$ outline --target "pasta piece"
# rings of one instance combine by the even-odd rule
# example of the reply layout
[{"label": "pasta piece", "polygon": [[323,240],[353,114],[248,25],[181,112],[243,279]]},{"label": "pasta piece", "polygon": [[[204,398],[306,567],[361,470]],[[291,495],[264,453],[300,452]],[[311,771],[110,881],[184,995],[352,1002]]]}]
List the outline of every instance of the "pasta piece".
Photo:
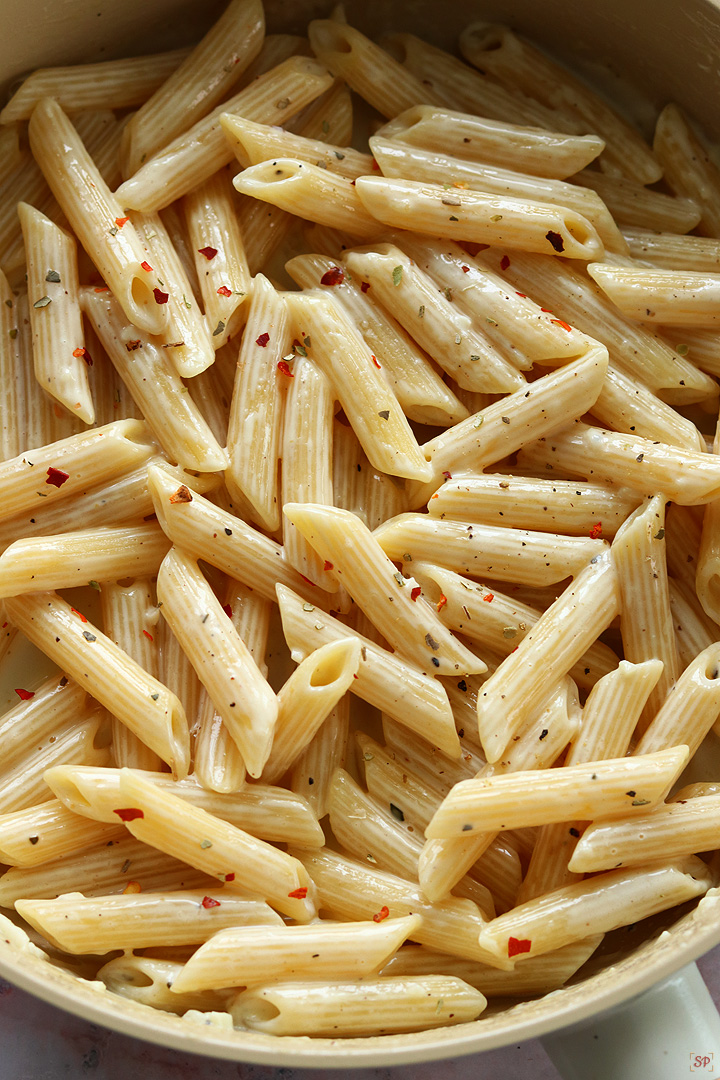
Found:
[{"label": "pasta piece", "polygon": [[626,753],[634,730],[645,705],[662,672],[662,661],[654,659],[636,664],[623,659],[614,671],[603,677],[596,685],[587,700],[583,712],[583,723],[577,735],[572,741],[566,757],[566,764],[570,765],[582,762],[619,757]]},{"label": "pasta piece", "polygon": [[662,674],[649,696],[642,723],[643,730],[667,698],[679,675],[679,665],[670,607],[664,537],[665,531],[665,498],[657,495],[631,515],[616,535],[611,551],[621,596],[620,623],[625,658],[634,663],[660,658],[663,664]]},{"label": "pasta piece", "polygon": [[228,430],[228,450],[230,465],[226,473],[226,484],[232,497],[242,496],[250,505],[254,520],[271,533],[278,530],[281,518],[278,502],[278,462],[280,457],[285,384],[283,364],[288,367],[284,358],[290,347],[291,337],[286,303],[261,273],[253,279],[248,318],[238,357]]},{"label": "pasta piece", "polygon": [[[619,484],[647,495],[658,492],[667,500],[685,506],[691,506],[713,501],[720,491],[720,468],[714,455],[686,450],[629,434],[619,434],[575,421],[563,431],[554,433],[551,440],[542,438],[529,450],[535,463],[549,471],[559,464],[564,475],[571,474],[599,481]],[[523,451],[520,457],[521,466],[530,461]]]},{"label": "pasta piece", "polygon": [[170,945],[199,944],[230,926],[283,924],[281,918],[265,902],[228,895],[225,890],[220,890],[222,899],[218,900],[201,892],[139,893],[89,898],[73,893],[53,899],[17,900],[15,909],[53,945],[65,952],[103,954],[115,950]]},{"label": "pasta piece", "polygon": [[649,391],[639,378],[610,364],[603,387],[590,411],[603,427],[613,430],[637,435],[655,442],[663,442],[695,452],[705,452],[705,440],[693,422]]},{"label": "pasta piece", "polygon": [[561,769],[535,771],[464,781],[454,786],[426,829],[427,839],[455,838],[468,831],[524,827],[576,819],[593,819],[631,815],[636,807],[652,806],[663,801],[688,759],[688,746],[678,745],[653,753],[568,766]]},{"label": "pasta piece", "polygon": [[654,864],[638,869],[617,870],[588,879],[533,900],[496,919],[480,936],[481,943],[488,949],[494,948],[499,956],[521,955],[530,958],[555,949],[588,936],[588,927],[600,933],[637,921],[705,893],[711,883],[708,870],[700,860],[690,857],[667,865]]},{"label": "pasta piece", "polygon": [[[284,789],[263,784],[248,785],[242,792],[232,792],[231,797],[206,790],[191,776],[179,782],[162,773],[139,773],[142,779],[149,780],[161,791],[177,795],[187,802],[264,840],[280,843],[293,843],[306,847],[321,847],[324,841],[322,830],[304,799]],[[47,771],[46,782],[71,811],[110,823],[119,820],[114,810],[120,798],[121,770],[83,767],[66,767]]]},{"label": "pasta piece", "polygon": [[[219,792],[237,791],[244,786],[246,774],[245,765],[239,750],[207,692],[203,688],[194,733],[194,774],[203,787]],[[257,595],[252,589],[229,579],[225,594],[223,607],[263,676],[267,678],[266,652],[271,609],[270,602]]]},{"label": "pasta piece", "polygon": [[138,841],[128,835],[115,840],[105,840],[100,844],[41,865],[28,867],[11,867],[0,880],[0,907],[12,907],[18,899],[54,898],[65,893],[82,890],[85,896],[102,896],[111,893],[123,893],[130,880],[135,880],[144,892],[213,887],[217,881]]},{"label": "pasta piece", "polygon": [[336,769],[344,769],[348,756],[348,744],[350,712],[350,700],[347,694],[337,704],[327,717],[311,741],[296,761],[291,774],[290,785],[293,791],[305,797],[319,819],[328,814],[332,779]]},{"label": "pasta piece", "polygon": [[460,35],[459,43],[462,54],[470,62],[498,78],[503,84],[508,83],[538,99],[545,105],[558,111],[574,125],[601,135],[606,145],[599,161],[600,167],[611,173],[629,176],[643,184],[653,183],[662,177],[662,168],[638,132],[595,93],[563,67],[549,59],[539,50],[504,26],[475,22],[467,26]]},{"label": "pasta piece", "polygon": [[433,283],[400,248],[393,245],[379,244],[370,251],[348,253],[344,261],[352,275],[364,280],[386,310],[391,311],[401,324],[422,348],[463,388],[490,393],[504,393],[516,390],[524,383],[524,378],[513,366],[471,322],[437,291]]},{"label": "pasta piece", "polygon": [[487,1000],[461,980],[450,977],[428,976],[421,977],[365,979],[361,982],[335,982],[314,986],[305,982],[282,982],[241,993],[228,1006],[234,1021],[253,1030],[275,1035],[313,1034],[334,1037],[341,1035],[355,1036],[420,1030],[473,1020],[484,1010]]},{"label": "pasta piece", "polygon": [[165,147],[204,116],[225,97],[260,51],[265,31],[264,11],[261,0],[231,0],[228,6],[201,41],[154,93],[129,120],[123,138],[124,173],[131,176],[149,158]]},{"label": "pasta piece", "polygon": [[700,208],[701,216],[698,226],[701,235],[720,238],[720,176],[703,143],[693,130],[678,104],[670,103],[662,111],[657,119],[653,147],[655,153],[662,164],[666,180],[672,189],[680,196],[694,200]]},{"label": "pasta piece", "polygon": [[319,60],[340,77],[359,95],[382,114],[390,118],[409,107],[421,103],[442,104],[442,99],[429,87],[425,85],[408,72],[381,48],[355,28],[328,19],[312,21],[308,27],[308,34],[312,48]]},{"label": "pasta piece", "polygon": [[612,537],[620,526],[639,504],[640,498],[636,492],[604,484],[542,479],[515,475],[485,473],[455,476],[440,487],[428,507],[431,516],[438,518],[446,517],[481,524],[503,524],[508,527],[525,528],[581,536],[591,534]]},{"label": "pasta piece", "polygon": [[236,214],[229,178],[225,171],[221,170],[185,197],[184,207],[190,242],[194,253],[194,263],[202,295],[207,329],[212,336],[212,346],[217,351],[238,331],[245,317],[244,304],[250,292],[250,277],[242,234]]},{"label": "pasta piece", "polygon": [[380,228],[377,221],[365,208],[358,195],[359,187],[343,176],[330,174],[326,169],[306,161],[278,157],[247,168],[234,178],[233,183],[238,191],[306,219],[347,232],[353,236],[367,239],[377,234]]},{"label": "pasta piece", "polygon": [[[159,643],[157,630],[159,619],[154,586],[148,578],[132,579],[132,584],[105,581],[101,588],[101,602],[104,631],[109,638],[153,677],[157,677],[159,672]],[[120,721],[112,717],[112,752],[114,761],[117,765],[159,771],[162,767],[160,758]]]},{"label": "pasta piece", "polygon": [[297,668],[278,692],[277,701],[278,707],[277,724],[271,750],[262,772],[265,783],[274,783],[280,780],[315,734],[319,727],[349,688],[360,661],[361,644],[357,638],[353,637],[337,642],[331,642],[310,654]]},{"label": "pasta piece", "polygon": [[315,914],[310,878],[301,863],[295,858],[206,812],[185,802],[182,798],[159,789],[140,774],[121,770],[120,795],[123,806],[139,812],[124,816],[125,825],[135,837],[220,880],[231,893],[237,890],[264,897],[272,907],[299,922],[309,922]]},{"label": "pasta piece", "polygon": [[260,775],[269,755],[278,712],[277,699],[224,611],[194,559],[173,547],[161,564],[157,584],[158,601],[163,605],[163,614],[190,660],[241,753],[248,771],[253,778]]},{"label": "pasta piece", "polygon": [[221,124],[239,162],[245,168],[274,158],[291,158],[319,165],[330,172],[339,174],[351,180],[372,170],[372,156],[356,150],[349,146],[335,146],[329,142],[294,134],[277,127],[255,124],[239,116],[228,114],[221,118]]},{"label": "pasta piece", "polygon": [[720,275],[679,270],[650,269],[594,263],[588,265],[589,274],[624,314],[639,320],[677,326],[714,327],[718,321],[718,302],[720,298]]},{"label": "pasta piece", "polygon": [[[146,462],[157,449],[145,424],[136,420],[120,420],[111,424],[32,449],[32,463],[22,454],[3,462],[0,471],[0,517],[6,518],[40,506],[50,506],[53,500],[65,500],[68,496],[80,494],[89,486],[113,479]],[[38,494],[40,483],[45,490]]]},{"label": "pasta piece", "polygon": [[115,526],[15,541],[0,555],[0,596],[15,596],[19,594],[69,588],[94,582],[112,581],[122,577],[155,575],[169,546],[168,540],[155,523],[139,526]]},{"label": "pasta piece", "polygon": [[280,119],[286,122],[331,85],[332,77],[321,65],[306,57],[292,56],[256,78],[244,89],[220,105],[140,167],[138,171],[118,188],[116,196],[125,206],[145,212],[153,212],[168,205],[202,183],[233,159],[232,149],[228,147],[219,121],[222,113],[237,113],[254,122],[271,124]]},{"label": "pasta piece", "polygon": [[402,947],[381,972],[385,975],[425,975],[439,972],[459,977],[482,992],[487,998],[504,997],[532,997],[552,992],[562,987],[596,950],[604,936],[599,934],[568,945],[533,959],[525,959],[511,971],[502,971],[483,965],[436,953],[423,947]]},{"label": "pasta piece", "polygon": [[720,673],[720,644],[713,643],[696,657],[679,676],[650,722],[646,727],[635,747],[635,754],[651,753],[670,742],[682,740],[688,747],[691,756],[695,753],[710,729],[716,722],[720,713],[720,689],[717,684]]},{"label": "pasta piece", "polygon": [[268,926],[259,930],[240,925],[236,928],[223,930],[192,956],[173,983],[173,992],[184,993],[192,990],[261,985],[291,979],[306,979],[310,984],[335,979],[363,979],[378,972],[396,950],[420,925],[420,915],[409,916],[377,922],[314,923],[310,926]]},{"label": "pasta piece", "polygon": [[435,235],[442,233],[451,239],[505,246],[511,248],[589,261],[603,257],[604,246],[593,225],[580,213],[510,196],[492,195],[466,189],[449,192],[440,184],[366,176],[358,178],[355,189],[365,210],[379,221],[392,226]]},{"label": "pasta piece", "polygon": [[53,799],[0,817],[0,858],[5,865],[29,867],[47,863],[77,851],[81,851],[104,841],[108,843],[123,835],[122,826],[100,822],[92,822],[68,810],[59,800]]},{"label": "pasta piece", "polygon": [[599,539],[581,538],[480,525],[431,518],[426,514],[402,514],[376,529],[374,535],[390,561],[403,560],[408,553],[413,561],[431,562],[470,576],[541,586],[565,580],[568,576],[576,574],[596,556],[601,555],[606,548],[605,542]]},{"label": "pasta piece", "polygon": [[392,475],[425,481],[430,479],[430,469],[402,412],[397,400],[373,362],[372,353],[353,326],[345,313],[328,295],[312,292],[288,294],[286,301],[292,323],[302,335],[307,354],[328,378],[369,459],[375,467]]},{"label": "pasta piece", "polygon": [[[459,754],[459,743],[445,689],[438,681],[422,673],[415,665],[406,663],[394,654],[381,648],[367,638],[357,635],[361,642],[361,658],[356,678],[351,685],[352,692],[388,714],[455,759]],[[300,662],[314,649],[327,642],[340,640],[352,633],[345,624],[317,609],[279,583],[277,593],[285,637],[294,659]]]},{"label": "pasta piece", "polygon": [[31,301],[29,308],[33,341],[33,361],[36,379],[42,387],[73,414],[89,425],[94,421],[94,409],[89,386],[80,306],[76,246],[75,241],[49,219],[26,203],[19,203],[18,213],[23,233],[27,265],[28,291]]},{"label": "pasta piece", "polygon": [[[595,159],[604,147],[604,141],[595,135],[576,135],[539,130],[535,126],[519,127],[517,123],[496,118],[488,119],[489,113],[483,109],[482,115],[456,112],[427,105],[419,105],[410,108],[380,129],[376,135],[412,146],[418,146],[471,161],[481,160],[489,164],[510,168],[535,176],[561,180],[572,176]],[[407,43],[408,35],[403,35],[403,44]]]},{"label": "pasta piece", "polygon": [[126,953],[106,963],[97,973],[97,979],[105,984],[111,992],[141,1004],[168,1012],[175,1012],[181,1015],[192,1009],[204,1011],[223,1010],[225,1001],[225,995],[208,991],[184,994],[173,994],[171,987],[173,982],[183,967],[182,962]]},{"label": "pasta piece", "polygon": [[36,69],[24,79],[0,114],[0,124],[9,124],[19,120],[29,120],[35,105],[45,97],[55,98],[66,113],[92,109],[112,108],[120,109],[142,104],[177,68],[189,53],[188,48],[97,63]]},{"label": "pasta piece", "polygon": [[46,97],[35,107],[29,126],[30,145],[34,155],[79,240],[116,297],[129,321],[151,334],[163,333],[167,313],[157,297],[162,291],[156,274],[143,268],[146,261],[141,242],[125,211],[123,201],[109,190],[71,123],[56,102]]},{"label": "pasta piece", "polygon": [[189,763],[189,743],[186,718],[179,700],[162,684],[148,674],[80,613],[54,593],[39,593],[6,600],[7,614],[26,636],[125,724],[168,763],[177,777],[186,776]]},{"label": "pasta piece", "polygon": [[443,154],[437,150],[412,147],[376,134],[368,141],[373,155],[385,177],[411,180],[463,189],[501,197],[505,196],[575,212],[589,222],[608,251],[627,254],[627,245],[610,212],[598,194],[588,187],[525,175],[507,168],[478,163]]},{"label": "pasta piece", "polygon": [[720,240],[692,235],[684,236],[671,231],[662,232],[626,227],[623,232],[631,256],[635,259],[651,265],[667,269],[714,273],[720,272]]},{"label": "pasta piece", "polygon": [[701,217],[700,207],[694,199],[669,195],[641,185],[631,180],[611,176],[592,170],[584,170],[573,179],[579,183],[594,190],[602,198],[620,227],[634,227],[661,231],[666,230],[680,234],[686,233],[697,226]]},{"label": "pasta piece", "polygon": [[65,676],[51,675],[32,691],[24,691],[18,694],[20,701],[4,713],[0,721],[0,738],[3,748],[2,764],[6,768],[13,768],[36,740],[43,740],[60,731],[71,728],[73,721],[80,717],[86,717],[95,708],[85,689]]},{"label": "pasta piece", "polygon": [[302,533],[325,561],[331,564],[334,572],[356,602],[400,655],[409,662],[416,664],[422,669],[435,667],[438,674],[472,674],[485,672],[487,666],[449,633],[427,603],[412,595],[412,580],[397,572],[373,536],[358,518],[346,511],[324,506],[308,504],[285,504],[284,513]]},{"label": "pasta piece", "polygon": [[558,599],[540,618],[535,625],[483,686],[478,697],[478,720],[480,736],[488,761],[494,762],[500,759],[509,741],[523,723],[538,700],[542,700],[550,686],[570,670],[587,648],[620,612],[620,592],[614,563],[609,553],[605,552],[592,560]]},{"label": "pasta piece", "polygon": [[475,471],[479,472],[546,434],[553,434],[567,425],[571,418],[579,417],[592,406],[601,390],[607,369],[607,353],[603,346],[595,344],[584,355],[484,409],[424,444],[423,451],[432,466],[433,478],[429,484],[413,490],[412,504],[414,508],[421,506],[455,471]]}]

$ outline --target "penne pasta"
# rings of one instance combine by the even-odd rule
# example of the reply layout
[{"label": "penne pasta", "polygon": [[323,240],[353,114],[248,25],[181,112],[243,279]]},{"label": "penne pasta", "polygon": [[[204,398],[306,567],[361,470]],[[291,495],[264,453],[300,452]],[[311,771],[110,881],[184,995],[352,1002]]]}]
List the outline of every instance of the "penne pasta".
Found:
[{"label": "penne pasta", "polygon": [[165,147],[204,116],[225,97],[260,51],[265,31],[264,11],[260,0],[232,0],[202,40],[130,119],[123,136],[124,175],[132,175],[149,158]]},{"label": "penne pasta", "polygon": [[625,315],[639,320],[675,326],[714,327],[718,320],[718,301],[720,297],[720,275],[672,269],[650,269],[592,263],[588,267],[588,273],[610,299]]},{"label": "penne pasta", "polygon": [[701,236],[720,237],[720,176],[703,143],[693,130],[683,112],[677,104],[669,103],[662,111],[657,119],[653,146],[654,152],[662,164],[666,181],[677,195],[693,200],[698,206],[701,214],[698,224]]}]

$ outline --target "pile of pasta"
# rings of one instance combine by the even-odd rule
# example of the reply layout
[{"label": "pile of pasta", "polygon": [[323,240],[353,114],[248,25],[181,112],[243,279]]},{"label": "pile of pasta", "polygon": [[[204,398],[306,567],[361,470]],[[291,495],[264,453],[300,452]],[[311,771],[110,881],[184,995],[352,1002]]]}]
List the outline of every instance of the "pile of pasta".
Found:
[{"label": "pile of pasta", "polygon": [[31,73],[0,112],[1,574],[3,667],[15,673],[26,643],[38,648],[14,706],[0,718],[0,905],[52,961],[143,1005],[273,1034],[365,1037],[474,1021],[491,997],[521,999],[558,989],[585,965],[606,934],[698,899],[716,884],[720,791],[709,753],[720,713],[720,444],[713,437],[719,398],[720,174],[681,109],[669,104],[659,116],[652,147],[597,95],[509,29],[476,23],[460,35],[460,59],[403,32],[374,43],[336,12],[309,25],[306,37],[266,33],[260,0],[235,0],[194,50]]}]

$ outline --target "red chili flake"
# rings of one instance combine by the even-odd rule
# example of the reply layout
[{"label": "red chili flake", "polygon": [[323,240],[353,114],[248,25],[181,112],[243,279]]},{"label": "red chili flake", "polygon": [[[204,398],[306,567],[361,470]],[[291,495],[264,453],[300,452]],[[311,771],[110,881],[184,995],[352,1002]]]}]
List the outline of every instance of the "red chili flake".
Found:
[{"label": "red chili flake", "polygon": [[229,617],[227,618],[232,618],[232,607],[228,604],[224,604],[226,605],[222,605],[224,613]]},{"label": "red chili flake", "polygon": [[93,366],[93,360],[87,348],[83,347],[79,347],[73,350],[73,356],[77,358],[83,357],[85,361],[88,366]]},{"label": "red chili flake", "polygon": [[516,291],[516,295],[521,298],[527,298],[527,294],[524,294],[520,292]]},{"label": "red chili flake", "polygon": [[120,809],[114,809],[113,813],[116,813],[123,822],[125,822],[144,818],[144,810],[137,808],[122,808]]},{"label": "red chili flake", "polygon": [[370,283],[366,282],[362,282],[360,287],[361,287],[361,292],[366,293],[371,287]]},{"label": "red chili flake", "polygon": [[334,569],[334,565],[332,562],[325,560],[324,565],[324,570],[327,571]]},{"label": "red chili flake", "polygon": [[489,592],[482,597],[483,601],[487,602],[491,602],[494,600],[494,596],[495,595],[490,592]]},{"label": "red chili flake", "polygon": [[545,237],[556,252],[561,253],[564,251],[565,247],[563,238],[561,234],[552,230],[551,230],[546,233]]},{"label": "red chili flake", "polygon": [[373,159],[372,164],[372,169],[375,171],[380,171],[380,167],[378,163],[375,159]]},{"label": "red chili flake", "polygon": [[225,880],[226,882],[230,882],[234,881],[236,876],[235,873],[230,873],[225,875]]},{"label": "red chili flake", "polygon": [[443,471],[442,475],[448,480],[452,479],[452,474],[448,471]]},{"label": "red chili flake", "polygon": [[383,905],[379,912],[375,913],[372,917],[374,922],[379,923],[383,921],[389,917],[390,912],[387,906]]},{"label": "red chili flake", "polygon": [[46,484],[60,488],[69,478],[69,474],[54,467],[48,467],[47,474]]},{"label": "red chili flake", "polygon": [[201,902],[201,906],[206,909],[214,908],[220,906],[220,901],[217,900],[209,896],[205,896]]},{"label": "red chili flake", "polygon": [[94,292],[97,293],[103,293],[109,291],[110,291],[108,286],[100,286],[94,288]]},{"label": "red chili flake", "polygon": [[599,520],[592,528],[589,535],[591,539],[596,539],[600,537],[602,532],[602,524]]},{"label": "red chili flake", "polygon": [[354,180],[351,181],[351,186],[356,186],[356,181]]},{"label": "red chili flake", "polygon": [[309,585],[315,587],[315,582],[314,582],[310,579],[301,573],[300,572],[300,577]]},{"label": "red chili flake", "polygon": [[307,887],[300,887],[288,893],[288,898],[297,899],[304,899],[307,897],[308,889]]},{"label": "red chili flake", "polygon": [[420,586],[416,586],[411,589],[411,600],[416,601],[421,594],[422,590]]},{"label": "red chili flake", "polygon": [[127,351],[135,351],[143,346],[140,339],[134,339],[126,342],[126,347]]},{"label": "red chili flake", "polygon": [[563,320],[556,318],[549,320],[553,323],[558,325],[564,329],[568,332],[571,332],[572,328],[568,323]]},{"label": "red chili flake", "polygon": [[147,272],[152,272],[153,270],[152,266],[146,261],[142,261],[144,262],[141,262],[141,268],[145,270]]},{"label": "red chili flake", "polygon": [[81,612],[74,608],[71,608],[72,613],[76,614],[80,619],[83,623],[87,623],[89,621],[87,619]]},{"label": "red chili flake", "polygon": [[141,886],[139,882],[133,880],[128,882],[126,886],[123,890],[123,894],[137,894],[142,891]]},{"label": "red chili flake", "polygon": [[255,342],[258,346],[262,347],[266,347],[270,339],[269,333],[265,332],[258,336]]},{"label": "red chili flake", "polygon": [[381,366],[376,357],[373,353],[371,357],[373,364],[377,367],[375,368],[381,369]]},{"label": "red chili flake", "polygon": [[284,360],[280,360],[277,365],[277,369],[285,376],[291,378],[295,378],[294,373],[290,369],[288,363]]},{"label": "red chili flake", "polygon": [[464,265],[462,265],[461,268],[464,273],[468,273],[470,269],[468,266]]},{"label": "red chili flake", "polygon": [[188,503],[192,501],[192,494],[185,484],[180,486],[169,498],[170,503]]},{"label": "red chili flake", "polygon": [[157,287],[153,289],[153,293],[155,300],[157,304],[162,305],[167,303],[169,299],[169,294],[162,291]]},{"label": "red chili flake", "polygon": [[213,259],[217,254],[217,250],[214,247],[208,246],[202,247],[204,248],[197,249],[199,253],[205,256],[209,261]]},{"label": "red chili flake", "polygon": [[508,942],[508,957],[511,958],[517,955],[529,952],[531,950],[532,944],[531,939],[518,939],[513,937],[509,937]]},{"label": "red chili flake", "polygon": [[147,631],[143,628],[142,632],[144,636],[152,642],[154,640],[152,635]]},{"label": "red chili flake", "polygon": [[16,688],[15,692],[23,701],[32,699],[35,695],[35,692],[26,690],[21,688]]},{"label": "red chili flake", "polygon": [[125,216],[126,217],[119,217],[115,219],[115,223],[120,229],[129,221],[129,217]]},{"label": "red chili flake", "polygon": [[322,275],[320,280],[322,285],[329,286],[334,286],[342,284],[345,276],[343,271],[340,267],[334,266]]},{"label": "red chili flake", "polygon": [[2,624],[2,629],[4,629],[9,625],[7,620]]},{"label": "red chili flake", "polygon": [[510,260],[507,255],[503,255],[500,263],[501,269],[506,270],[510,265]]},{"label": "red chili flake", "polygon": [[226,297],[230,297],[232,294],[232,290],[227,286],[223,284],[217,290],[217,294]]},{"label": "red chili flake", "polygon": [[440,598],[436,606],[438,611],[439,612],[443,607],[447,605],[447,597],[443,594],[441,594]]}]

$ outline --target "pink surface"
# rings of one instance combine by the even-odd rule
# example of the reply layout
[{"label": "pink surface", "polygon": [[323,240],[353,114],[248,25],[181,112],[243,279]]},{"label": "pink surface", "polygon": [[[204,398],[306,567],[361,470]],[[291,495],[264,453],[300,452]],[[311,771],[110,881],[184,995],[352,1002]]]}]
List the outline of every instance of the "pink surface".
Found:
[{"label": "pink surface", "polygon": [[[537,1040],[479,1055],[426,1065],[354,1070],[303,1070],[237,1064],[184,1054],[149,1045],[86,1022],[47,1005],[0,980],[0,1080],[59,1080],[69,1077],[96,1080],[283,1080],[427,1080],[559,1080],[559,1075]],[[715,1002],[720,1005],[720,950],[720,945],[698,963]]]}]

